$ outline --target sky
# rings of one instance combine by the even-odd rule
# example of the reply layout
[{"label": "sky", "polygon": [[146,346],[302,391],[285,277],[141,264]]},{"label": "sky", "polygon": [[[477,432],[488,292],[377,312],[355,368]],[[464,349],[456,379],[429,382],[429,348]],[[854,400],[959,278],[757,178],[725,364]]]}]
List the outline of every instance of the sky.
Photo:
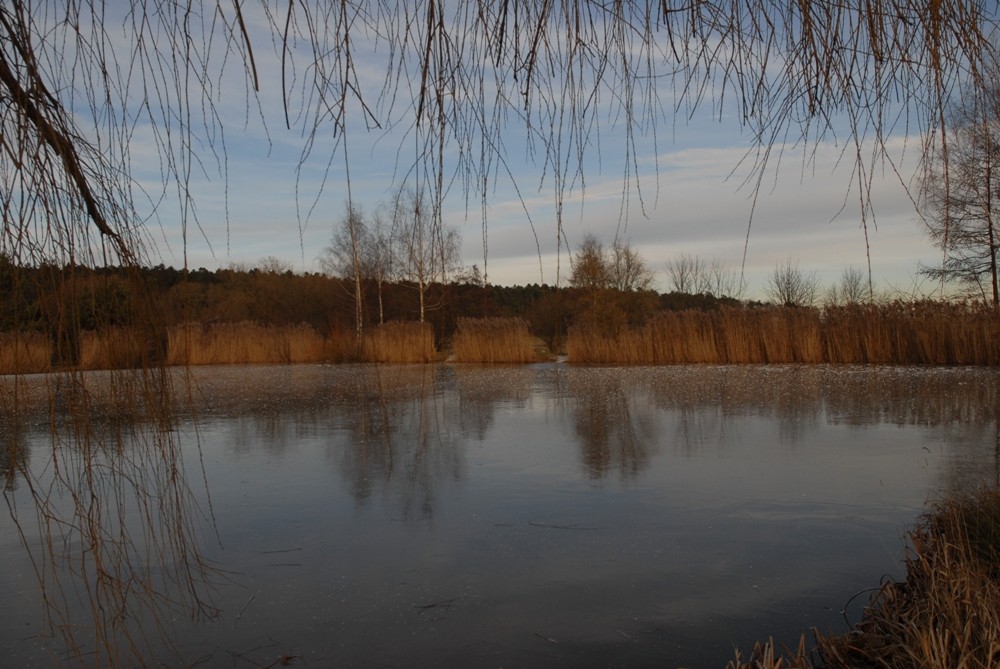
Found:
[{"label": "sky", "polygon": [[[816,147],[811,164],[803,165],[803,148],[790,147],[780,165],[771,165],[754,203],[754,189],[741,185],[746,173],[740,162],[753,142],[738,126],[707,111],[688,120],[663,119],[655,139],[643,137],[628,195],[623,199],[625,164],[621,128],[604,124],[599,148],[591,147],[584,164],[587,187],[567,191],[562,215],[564,244],[557,254],[557,222],[553,178],[532,160],[520,142],[524,130],[513,120],[507,140],[507,160],[516,173],[517,190],[503,176],[492,185],[485,212],[475,197],[468,204],[457,186],[444,201],[444,224],[460,230],[463,265],[485,267],[490,284],[567,283],[570,254],[588,233],[610,246],[617,234],[639,252],[656,277],[654,288],[670,290],[666,264],[683,254],[719,260],[746,278],[746,297],[763,297],[767,278],[777,265],[791,262],[829,287],[848,266],[871,271],[876,290],[924,294],[939,288],[917,278],[918,265],[939,263],[940,253],[930,244],[911,200],[899,179],[911,180],[920,138],[891,137],[901,174],[888,169],[874,179],[871,195],[874,218],[869,217],[866,242],[852,156],[841,157],[844,146],[828,142]],[[345,145],[320,135],[313,156],[296,172],[304,137],[299,127],[286,128],[280,101],[280,71],[261,58],[263,122],[247,112],[239,84],[219,101],[222,118],[240,120],[226,125],[225,177],[210,169],[192,180],[199,225],[189,224],[185,243],[176,215],[167,203],[150,226],[152,260],[177,267],[187,266],[214,269],[234,264],[252,266],[265,257],[276,257],[297,272],[320,270],[319,259],[346,207],[349,177],[351,203],[369,212],[400,187],[408,139],[402,131],[371,131],[349,117]],[[155,169],[143,174],[142,162],[156,163],[139,130],[134,137],[139,176],[155,192]]]},{"label": "sky", "polygon": [[[794,149],[778,168],[771,168],[754,204],[752,191],[735,172],[750,143],[740,133],[714,120],[691,130],[680,128],[676,139],[662,140],[658,151],[642,156],[641,196],[633,190],[623,204],[623,169],[610,159],[589,163],[586,188],[568,194],[563,213],[564,244],[558,261],[555,199],[551,179],[542,182],[538,169],[527,164],[518,185],[521,198],[507,183],[500,183],[487,202],[485,262],[481,203],[452,193],[445,202],[444,224],[461,231],[463,264],[487,269],[489,282],[502,285],[545,283],[565,283],[570,273],[566,242],[573,251],[587,233],[610,245],[618,234],[638,251],[656,275],[656,288],[668,291],[667,263],[683,254],[719,260],[745,276],[749,296],[760,295],[774,266],[790,261],[805,272],[814,272],[824,287],[835,283],[847,266],[867,271],[869,260],[876,289],[927,292],[937,288],[917,278],[918,263],[935,264],[940,254],[930,243],[900,177],[891,171],[875,179],[866,241],[851,157],[839,162],[840,148],[829,143],[819,147],[814,165],[803,168],[800,149]],[[323,192],[317,195],[325,160],[305,165],[298,184],[295,169],[298,155],[291,146],[265,146],[251,133],[229,133],[228,184],[220,176],[198,181],[200,230],[188,230],[188,266],[214,269],[234,264],[252,265],[264,257],[275,256],[296,271],[320,271],[318,260],[344,212],[348,196],[343,163],[334,159]],[[361,137],[350,146],[364,146],[350,154],[351,201],[367,211],[390,199],[399,182],[394,177],[394,159],[366,146]],[[152,230],[158,256],[165,265],[182,266],[184,260],[178,227],[165,214]],[[902,138],[891,142],[902,148]]]}]

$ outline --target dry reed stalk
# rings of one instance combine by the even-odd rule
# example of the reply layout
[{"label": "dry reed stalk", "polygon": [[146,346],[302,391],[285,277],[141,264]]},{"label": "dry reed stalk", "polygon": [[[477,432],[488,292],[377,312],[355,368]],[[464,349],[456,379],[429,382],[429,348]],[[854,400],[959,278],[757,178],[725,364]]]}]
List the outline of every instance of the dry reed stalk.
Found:
[{"label": "dry reed stalk", "polygon": [[52,347],[51,339],[43,334],[27,332],[12,332],[8,333],[0,333],[0,374],[17,374],[40,373],[51,371]]},{"label": "dry reed stalk", "polygon": [[174,365],[251,364],[308,362],[315,362],[328,359],[330,350],[327,342],[308,325],[265,326],[252,322],[221,323],[204,326],[192,323],[175,326],[169,330],[167,364]]},{"label": "dry reed stalk", "polygon": [[721,361],[720,352],[716,335],[718,329],[714,319],[714,314],[692,310],[665,314],[649,322],[644,329],[649,332],[648,337],[655,344],[653,348],[655,362],[672,364],[677,363],[713,363]]},{"label": "dry reed stalk", "polygon": [[776,646],[771,638],[765,643],[756,643],[748,658],[744,660],[741,653],[737,650],[735,659],[726,664],[726,669],[814,669],[807,653],[805,635],[800,638],[799,646],[793,653],[787,649],[783,654]]},{"label": "dry reed stalk", "polygon": [[744,363],[755,364],[765,362],[766,358],[760,323],[761,317],[759,309],[742,309],[728,308],[720,311],[716,319],[722,351],[723,361],[730,363]]},{"label": "dry reed stalk", "polygon": [[537,361],[539,357],[537,352],[535,339],[530,333],[527,322],[519,318],[459,318],[452,344],[453,359],[458,362],[503,363],[527,363]]},{"label": "dry reed stalk", "polygon": [[327,359],[327,341],[308,324],[298,324],[284,327],[284,333],[288,341],[288,363],[299,363],[316,362]]},{"label": "dry reed stalk", "polygon": [[852,305],[821,310],[788,307],[728,308],[707,312],[694,310],[662,313],[643,325],[608,334],[583,323],[572,328],[566,341],[569,361],[582,363],[657,364],[720,363],[809,363],[973,365],[1000,365],[1000,316],[990,306],[934,303],[926,304],[893,303],[875,306]]},{"label": "dry reed stalk", "polygon": [[985,669],[1000,666],[1000,491],[989,490],[968,498],[941,502],[910,534],[911,548],[906,561],[907,574],[904,581],[885,583],[866,610],[863,620],[849,636],[820,639],[820,650],[839,667],[876,666],[894,669],[917,667],[932,669],[968,668]]},{"label": "dry reed stalk", "polygon": [[383,324],[366,334],[363,341],[362,352],[363,360],[371,362],[411,363],[426,363],[435,360],[434,336],[433,329],[429,324],[421,322],[393,322]]},{"label": "dry reed stalk", "polygon": [[83,331],[80,338],[80,354],[78,368],[85,370],[129,369],[143,366],[143,352],[146,346],[139,331],[120,327],[109,327],[98,331]]},{"label": "dry reed stalk", "polygon": [[906,561],[906,578],[901,582],[887,582],[881,587],[864,612],[862,620],[846,635],[826,636],[816,631],[815,665],[806,655],[804,636],[795,654],[778,654],[773,643],[757,644],[747,661],[739,654],[727,665],[727,669],[821,668],[826,669],[911,669],[918,666],[922,669],[992,669],[1000,665],[1000,491],[991,489],[969,497],[941,502],[910,531],[910,548]]},{"label": "dry reed stalk", "polygon": [[825,309],[822,315],[823,349],[823,358],[827,363],[860,363],[869,362],[867,350],[867,333],[868,317],[874,311],[856,304]]}]

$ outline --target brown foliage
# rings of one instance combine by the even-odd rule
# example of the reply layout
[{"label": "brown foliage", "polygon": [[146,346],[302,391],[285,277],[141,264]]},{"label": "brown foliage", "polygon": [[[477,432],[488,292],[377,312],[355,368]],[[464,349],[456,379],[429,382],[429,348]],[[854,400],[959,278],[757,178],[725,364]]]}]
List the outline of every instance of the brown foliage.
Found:
[{"label": "brown foliage", "polygon": [[838,363],[1000,365],[1000,316],[988,306],[940,303],[895,303],[877,306],[851,305],[820,310],[790,307],[750,308],[724,308],[714,311],[662,312],[645,324],[612,332],[582,324],[570,329],[567,344],[569,361],[585,363],[671,364],[694,363]]},{"label": "brown foliage", "polygon": [[436,357],[433,328],[429,324],[420,322],[393,322],[383,324],[369,331],[364,337],[362,345],[362,359],[369,362],[420,363],[432,362]]},{"label": "brown foliage", "polygon": [[987,669],[1000,665],[1000,492],[992,489],[967,498],[941,501],[910,533],[910,549],[906,561],[906,577],[902,582],[887,581],[872,598],[860,621],[848,634],[827,637],[815,630],[816,646],[810,657],[806,653],[804,636],[794,654],[777,652],[772,642],[756,645],[746,661],[738,651],[735,660],[727,664],[727,669],[867,669],[874,666],[884,669],[952,669],[956,667]]},{"label": "brown foliage", "polygon": [[44,372],[49,371],[52,355],[52,341],[43,334],[24,332],[16,333],[0,333],[0,374],[20,374]]},{"label": "brown foliage", "polygon": [[505,363],[524,363],[537,361],[539,357],[535,338],[530,334],[527,322],[518,318],[489,318],[479,319],[463,318],[458,321],[457,330],[452,343],[453,359],[458,362]]}]

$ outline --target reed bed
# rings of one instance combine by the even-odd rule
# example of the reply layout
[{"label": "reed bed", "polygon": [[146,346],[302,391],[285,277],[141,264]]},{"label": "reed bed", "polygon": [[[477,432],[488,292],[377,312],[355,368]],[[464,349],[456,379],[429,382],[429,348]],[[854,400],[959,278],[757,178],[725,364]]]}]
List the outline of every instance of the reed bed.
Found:
[{"label": "reed bed", "polygon": [[608,334],[583,326],[571,327],[567,342],[567,357],[570,362],[632,364],[746,363],[852,363],[963,365],[1000,365],[1000,315],[989,306],[939,303],[895,303],[886,305],[837,307],[824,310],[788,307],[748,308],[725,308],[715,311],[685,311],[660,313],[643,325]]},{"label": "reed bed", "polygon": [[378,326],[364,336],[362,348],[362,360],[369,362],[406,363],[425,363],[433,361],[436,357],[433,328],[428,324],[421,322],[390,322]]},{"label": "reed bed", "polygon": [[5,332],[0,334],[0,374],[17,374],[40,373],[50,371],[53,352],[53,346],[50,338],[43,334],[30,332]]},{"label": "reed bed", "polygon": [[147,341],[148,334],[135,329],[116,327],[110,327],[97,331],[85,331],[80,335],[78,368],[86,370],[107,369],[123,369],[140,367],[144,364],[145,353],[152,343]]},{"label": "reed bed", "polygon": [[334,339],[325,339],[312,328],[304,324],[285,326],[264,326],[253,322],[206,324],[191,323],[169,328],[167,363],[171,365],[197,365],[316,362],[330,359],[338,351],[338,342]]},{"label": "reed bed", "polygon": [[866,669],[873,666],[885,669],[954,669],[990,669],[1000,666],[1000,491],[992,488],[964,498],[941,501],[911,530],[905,580],[886,582],[873,597],[858,624],[847,634],[827,637],[815,631],[816,646],[807,656],[803,637],[797,651],[778,652],[772,642],[757,645],[745,660],[739,653],[726,669],[774,669],[789,667],[803,669]]},{"label": "reed bed", "polygon": [[457,323],[457,329],[452,341],[452,359],[457,362],[500,363],[528,363],[537,361],[539,357],[536,341],[530,332],[526,321],[519,318],[460,318]]}]

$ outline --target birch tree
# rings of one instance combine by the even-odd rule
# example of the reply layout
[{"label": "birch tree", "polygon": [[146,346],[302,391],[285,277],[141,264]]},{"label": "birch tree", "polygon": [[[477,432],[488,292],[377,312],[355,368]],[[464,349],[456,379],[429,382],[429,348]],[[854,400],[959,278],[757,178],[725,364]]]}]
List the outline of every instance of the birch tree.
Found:
[{"label": "birch tree", "polygon": [[444,227],[431,210],[422,194],[408,189],[402,189],[395,198],[393,212],[392,236],[395,241],[395,263],[400,279],[413,283],[418,295],[419,322],[425,322],[427,310],[435,305],[428,305],[429,287],[436,282],[445,283],[448,273],[460,265],[460,237],[456,229]]}]

